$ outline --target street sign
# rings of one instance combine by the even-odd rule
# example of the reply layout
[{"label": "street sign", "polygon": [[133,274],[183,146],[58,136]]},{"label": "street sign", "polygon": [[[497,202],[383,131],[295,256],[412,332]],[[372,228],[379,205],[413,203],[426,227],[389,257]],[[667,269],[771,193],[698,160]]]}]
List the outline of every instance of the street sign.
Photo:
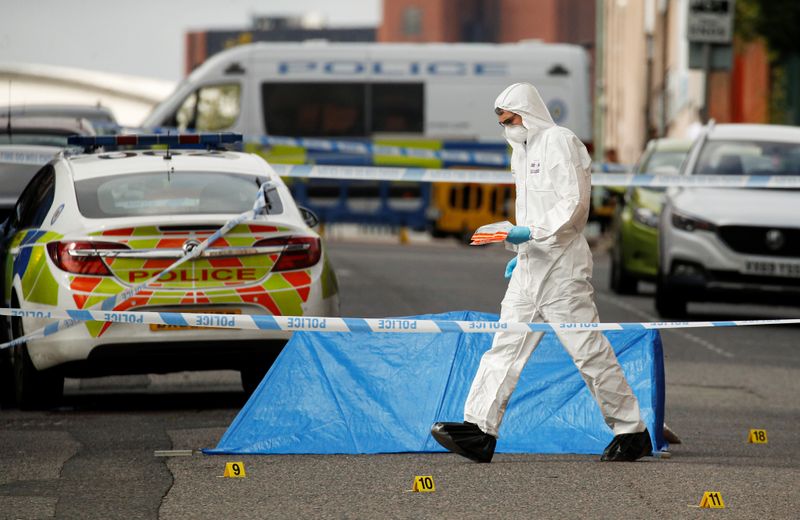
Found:
[{"label": "street sign", "polygon": [[690,0],[687,15],[687,39],[691,42],[699,42],[728,44],[732,41],[733,31],[734,7],[735,0]]},{"label": "street sign", "polygon": [[[733,49],[732,45],[725,45],[694,42],[689,42],[689,69],[731,70],[733,62]],[[708,63],[706,63],[706,46],[709,46],[710,55],[708,59]]]}]

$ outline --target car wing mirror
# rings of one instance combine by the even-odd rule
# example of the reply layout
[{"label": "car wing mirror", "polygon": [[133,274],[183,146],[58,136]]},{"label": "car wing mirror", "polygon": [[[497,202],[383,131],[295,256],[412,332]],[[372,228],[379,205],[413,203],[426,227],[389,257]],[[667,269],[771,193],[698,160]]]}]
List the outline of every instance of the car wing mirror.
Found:
[{"label": "car wing mirror", "polygon": [[309,228],[314,228],[318,225],[320,221],[317,215],[313,211],[308,208],[300,206],[298,208],[304,221]]}]

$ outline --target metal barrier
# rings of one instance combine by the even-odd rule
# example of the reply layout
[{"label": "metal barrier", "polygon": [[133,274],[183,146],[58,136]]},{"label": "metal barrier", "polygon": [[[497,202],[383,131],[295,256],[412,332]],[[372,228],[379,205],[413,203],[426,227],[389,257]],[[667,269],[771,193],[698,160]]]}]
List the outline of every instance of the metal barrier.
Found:
[{"label": "metal barrier", "polygon": [[432,187],[430,183],[400,183],[384,181],[363,181],[312,179],[292,180],[288,185],[297,203],[314,211],[323,223],[351,223],[375,225],[386,225],[394,227],[407,227],[417,230],[425,230],[428,225],[427,215],[431,200]]},{"label": "metal barrier", "polygon": [[[508,199],[513,200],[513,191],[500,186],[495,188],[462,183],[436,183],[432,185],[423,179],[403,179],[417,186],[380,180],[373,182],[350,179],[327,179],[309,178],[301,181],[291,178],[288,184],[293,196],[299,204],[315,212],[323,223],[349,223],[429,230],[437,237],[454,236],[462,238],[481,225],[509,218]],[[245,150],[262,156],[273,165],[314,165],[366,167],[375,166],[411,167],[445,169],[456,168],[496,168],[507,173],[510,156],[507,144],[503,141],[487,143],[471,141],[448,141],[432,139],[382,139],[356,138],[352,139],[300,138],[285,136],[251,135],[245,137]],[[593,189],[592,218],[606,218],[613,213],[615,199],[603,188]],[[159,127],[155,132],[172,133],[177,129]],[[610,171],[604,166],[597,167],[601,171]]]},{"label": "metal barrier", "polygon": [[[459,216],[454,215],[454,209],[439,202],[447,199],[446,194],[455,189],[484,191],[486,188],[433,184],[415,179],[404,179],[405,182],[309,178],[302,181],[290,179],[288,184],[297,203],[315,212],[323,223],[350,223],[430,230],[441,236],[455,233],[454,221],[480,222],[475,227],[491,221],[486,219],[486,212],[473,213],[466,208],[458,210]],[[342,140],[299,138],[268,136],[252,136],[247,139],[246,150],[258,153],[275,166],[290,164],[366,167],[372,166],[444,168],[487,166],[497,168],[508,168],[507,146],[503,143],[480,143],[460,141],[418,140],[387,140],[372,142],[368,140]]]}]

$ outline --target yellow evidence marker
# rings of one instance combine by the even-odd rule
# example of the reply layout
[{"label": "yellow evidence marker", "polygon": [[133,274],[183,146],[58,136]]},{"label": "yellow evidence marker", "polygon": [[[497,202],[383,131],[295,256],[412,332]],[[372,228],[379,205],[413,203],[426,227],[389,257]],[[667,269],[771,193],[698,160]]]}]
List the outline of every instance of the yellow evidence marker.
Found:
[{"label": "yellow evidence marker", "polygon": [[703,496],[700,503],[699,508],[716,508],[721,509],[725,507],[721,494],[717,492],[706,491]]},{"label": "yellow evidence marker", "polygon": [[413,484],[412,492],[435,492],[435,484],[433,480],[432,476],[415,476]]},{"label": "yellow evidence marker", "polygon": [[749,434],[748,441],[749,443],[764,444],[768,442],[766,430],[762,429],[751,429]]},{"label": "yellow evidence marker", "polygon": [[242,462],[227,462],[225,468],[223,477],[240,478],[245,478],[246,476],[244,465]]}]

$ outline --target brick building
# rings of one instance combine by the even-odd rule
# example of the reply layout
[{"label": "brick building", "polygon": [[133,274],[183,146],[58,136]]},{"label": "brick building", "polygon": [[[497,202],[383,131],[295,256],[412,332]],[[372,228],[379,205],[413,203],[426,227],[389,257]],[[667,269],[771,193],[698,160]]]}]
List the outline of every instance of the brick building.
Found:
[{"label": "brick building", "polygon": [[383,0],[383,20],[377,32],[377,40],[387,42],[486,42],[505,43],[528,39],[538,39],[548,43],[573,43],[593,48],[595,31],[594,22],[595,0]]},{"label": "brick building", "polygon": [[[604,121],[605,149],[614,151],[621,163],[632,163],[637,159],[648,139],[660,136],[693,137],[701,123],[700,116],[704,101],[704,72],[689,68],[689,45],[686,38],[688,0],[604,0],[605,28]],[[737,122],[768,123],[769,83],[769,67],[766,47],[763,41],[742,42],[735,39],[732,69],[713,71],[709,74],[709,116],[720,123]]]}]

